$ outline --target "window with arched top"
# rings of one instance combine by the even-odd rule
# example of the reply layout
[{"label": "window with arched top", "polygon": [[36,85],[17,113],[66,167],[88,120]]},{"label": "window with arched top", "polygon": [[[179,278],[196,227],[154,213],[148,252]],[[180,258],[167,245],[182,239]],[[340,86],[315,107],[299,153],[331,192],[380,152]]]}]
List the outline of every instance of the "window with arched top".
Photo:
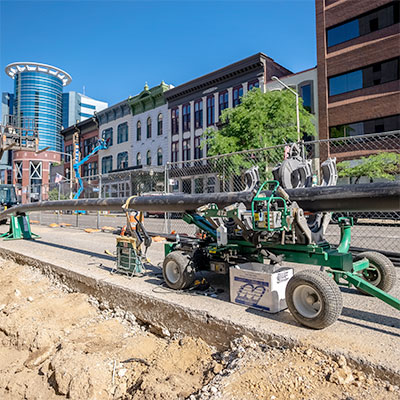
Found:
[{"label": "window with arched top", "polygon": [[163,133],[163,116],[161,112],[158,116],[157,121],[157,133],[158,135],[162,135]]},{"label": "window with arched top", "polygon": [[139,121],[137,121],[137,141],[140,141],[141,139],[141,122]]},{"label": "window with arched top", "polygon": [[152,151],[148,150],[146,156],[146,163],[149,167],[151,164],[151,152]]},{"label": "window with arched top", "polygon": [[151,138],[152,122],[150,117],[148,117],[147,122],[147,138]]},{"label": "window with arched top", "polygon": [[163,162],[163,157],[162,150],[160,147],[157,151],[157,165],[160,166],[161,166]]},{"label": "window with arched top", "polygon": [[141,157],[141,153],[139,153],[141,152],[137,153],[136,160],[136,165],[138,166],[142,165]]}]

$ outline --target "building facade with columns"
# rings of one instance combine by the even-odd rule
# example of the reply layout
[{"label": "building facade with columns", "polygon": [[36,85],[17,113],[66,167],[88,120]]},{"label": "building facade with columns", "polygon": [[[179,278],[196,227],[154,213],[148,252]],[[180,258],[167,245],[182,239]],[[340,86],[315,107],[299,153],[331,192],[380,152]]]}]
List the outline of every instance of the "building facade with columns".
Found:
[{"label": "building facade with columns", "polygon": [[[289,70],[275,62],[274,60],[262,53],[258,53],[252,56],[171,89],[164,94],[168,104],[170,124],[169,133],[170,137],[169,152],[169,158],[171,162],[181,162],[183,166],[185,161],[200,159],[207,155],[207,149],[202,146],[202,135],[204,130],[210,127],[216,127],[222,110],[240,105],[241,97],[254,87],[260,88],[265,93],[267,83],[273,75],[280,77],[291,74]],[[193,167],[193,174],[184,178],[175,179],[171,191],[190,193],[200,192],[204,190],[210,192],[219,191],[218,182],[215,178],[215,174],[206,175],[202,173],[196,174],[196,167]]]}]

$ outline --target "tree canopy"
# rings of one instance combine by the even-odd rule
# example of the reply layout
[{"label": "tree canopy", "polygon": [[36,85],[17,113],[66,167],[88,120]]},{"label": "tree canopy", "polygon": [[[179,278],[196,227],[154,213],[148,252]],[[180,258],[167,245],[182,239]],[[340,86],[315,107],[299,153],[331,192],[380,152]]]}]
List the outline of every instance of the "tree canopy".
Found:
[{"label": "tree canopy", "polygon": [[384,152],[372,155],[367,157],[363,157],[357,162],[352,164],[350,161],[343,161],[337,164],[338,172],[339,177],[349,177],[356,178],[355,183],[357,183],[361,177],[367,177],[371,181],[375,178],[382,178],[390,180],[395,180],[395,174],[400,173],[400,154],[389,152]]},{"label": "tree canopy", "polygon": [[[209,156],[251,149],[262,148],[297,141],[296,110],[295,96],[287,90],[262,93],[259,89],[253,89],[244,96],[240,105],[223,110],[219,120],[222,124],[219,130],[207,129],[204,134],[207,142],[207,152]],[[299,98],[300,121],[301,137],[305,134],[315,136],[315,128],[312,122],[313,117],[303,106],[301,98]]]}]

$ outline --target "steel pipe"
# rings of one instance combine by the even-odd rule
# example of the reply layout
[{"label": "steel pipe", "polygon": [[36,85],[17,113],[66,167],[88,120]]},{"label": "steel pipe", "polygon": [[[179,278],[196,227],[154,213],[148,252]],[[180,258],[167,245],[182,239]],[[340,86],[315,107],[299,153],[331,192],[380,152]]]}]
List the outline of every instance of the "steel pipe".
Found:
[{"label": "steel pipe", "polygon": [[[286,190],[292,201],[296,201],[305,211],[315,212],[324,211],[400,211],[400,182],[390,182],[386,183],[379,183],[339,186],[292,189]],[[242,192],[213,193],[199,194],[149,194],[130,198],[129,208],[147,212],[179,212],[192,211],[203,205],[210,203],[215,203],[221,208],[234,203],[243,202],[248,208],[254,196],[254,191],[246,191]],[[8,215],[25,213],[31,211],[56,210],[116,211],[120,211],[127,200],[126,198],[109,198],[105,199],[84,199],[74,200],[44,201],[19,205],[0,212],[0,219],[4,219]],[[268,196],[272,193],[267,191],[263,193]]]}]

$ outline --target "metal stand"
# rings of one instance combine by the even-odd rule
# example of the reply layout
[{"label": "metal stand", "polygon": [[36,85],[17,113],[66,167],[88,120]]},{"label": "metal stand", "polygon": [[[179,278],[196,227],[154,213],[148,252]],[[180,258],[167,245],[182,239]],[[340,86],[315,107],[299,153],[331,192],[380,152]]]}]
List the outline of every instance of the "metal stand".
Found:
[{"label": "metal stand", "polygon": [[31,232],[30,222],[29,220],[29,216],[25,215],[19,215],[17,216],[10,216],[10,227],[8,232],[0,235],[5,240],[12,240],[23,239],[32,240],[36,238],[40,238],[40,236]]}]

